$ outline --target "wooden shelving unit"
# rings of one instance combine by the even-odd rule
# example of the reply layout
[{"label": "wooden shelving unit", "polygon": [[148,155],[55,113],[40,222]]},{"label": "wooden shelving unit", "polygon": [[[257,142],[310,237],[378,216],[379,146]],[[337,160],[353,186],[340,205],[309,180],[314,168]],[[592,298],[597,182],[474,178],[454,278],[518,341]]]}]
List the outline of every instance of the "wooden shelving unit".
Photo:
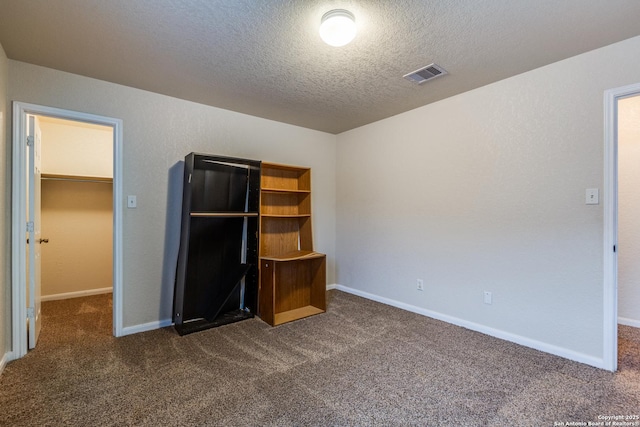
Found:
[{"label": "wooden shelving unit", "polygon": [[261,168],[260,237],[260,273],[259,314],[262,319],[273,326],[324,312],[326,308],[325,296],[326,286],[326,256],[313,251],[311,212],[311,169],[263,162]]}]

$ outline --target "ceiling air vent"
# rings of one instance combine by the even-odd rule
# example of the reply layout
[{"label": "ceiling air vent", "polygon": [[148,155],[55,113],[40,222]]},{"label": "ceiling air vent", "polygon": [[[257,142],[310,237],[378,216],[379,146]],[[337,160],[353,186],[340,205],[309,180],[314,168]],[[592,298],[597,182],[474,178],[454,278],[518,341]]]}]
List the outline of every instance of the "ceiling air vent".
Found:
[{"label": "ceiling air vent", "polygon": [[415,83],[420,84],[440,76],[446,75],[448,72],[441,67],[433,63],[403,76],[406,79]]}]

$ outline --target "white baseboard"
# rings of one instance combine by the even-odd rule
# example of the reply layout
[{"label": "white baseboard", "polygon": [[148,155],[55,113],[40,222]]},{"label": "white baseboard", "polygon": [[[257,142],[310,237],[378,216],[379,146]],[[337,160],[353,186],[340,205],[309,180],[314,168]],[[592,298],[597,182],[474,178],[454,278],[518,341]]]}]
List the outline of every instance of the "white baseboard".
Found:
[{"label": "white baseboard", "polygon": [[571,360],[599,368],[606,369],[603,358],[599,358],[528,338],[519,335],[496,329],[462,319],[412,305],[348,287],[339,284],[334,287],[335,289],[378,302],[449,323],[491,336],[558,356]]},{"label": "white baseboard", "polygon": [[[166,320],[161,320],[133,326],[125,327],[122,330],[122,336],[134,334],[154,330],[173,325],[173,321],[170,319],[164,319]],[[327,290],[337,289],[339,285],[335,284],[330,284],[326,286]]]},{"label": "white baseboard", "polygon": [[10,353],[5,353],[0,360],[0,374],[1,376],[7,363],[11,360],[10,355]]},{"label": "white baseboard", "polygon": [[631,318],[618,317],[618,323],[621,325],[629,326],[637,328],[640,328],[640,320],[630,319]]},{"label": "white baseboard", "polygon": [[[173,325],[173,321],[170,319],[166,319],[164,320],[156,321],[143,324],[126,327],[122,328],[122,336],[134,334],[154,330]],[[328,284],[326,287],[327,290],[338,289],[339,285],[335,284]]]},{"label": "white baseboard", "polygon": [[103,294],[107,293],[111,293],[113,289],[112,287],[106,287],[108,288],[103,288],[79,291],[41,296],[41,302],[66,299],[95,295]]},{"label": "white baseboard", "polygon": [[165,319],[163,320],[155,321],[143,324],[125,327],[123,327],[121,336],[125,336],[158,329],[169,326],[173,325],[172,319]]},{"label": "white baseboard", "polygon": [[0,360],[0,375],[2,375],[2,373],[7,363],[8,355],[9,354],[5,353]]}]

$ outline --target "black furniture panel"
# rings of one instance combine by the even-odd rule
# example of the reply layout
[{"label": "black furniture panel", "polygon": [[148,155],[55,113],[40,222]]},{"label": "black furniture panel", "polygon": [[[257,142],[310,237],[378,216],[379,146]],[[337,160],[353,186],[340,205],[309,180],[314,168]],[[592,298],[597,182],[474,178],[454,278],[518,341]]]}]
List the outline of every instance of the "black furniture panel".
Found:
[{"label": "black furniture panel", "polygon": [[185,159],[181,237],[175,286],[173,319],[177,332],[182,335],[253,317],[257,310],[258,282],[258,217],[260,190],[260,161],[190,153]]}]

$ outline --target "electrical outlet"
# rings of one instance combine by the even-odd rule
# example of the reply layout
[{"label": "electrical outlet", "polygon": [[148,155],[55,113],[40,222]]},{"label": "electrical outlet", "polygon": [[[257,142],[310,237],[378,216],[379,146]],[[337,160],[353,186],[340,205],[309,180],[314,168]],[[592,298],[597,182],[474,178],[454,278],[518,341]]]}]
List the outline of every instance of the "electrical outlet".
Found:
[{"label": "electrical outlet", "polygon": [[417,290],[422,291],[424,290],[424,283],[422,279],[417,279]]},{"label": "electrical outlet", "polygon": [[492,292],[486,291],[484,291],[484,303],[487,304],[491,305],[492,303]]}]

